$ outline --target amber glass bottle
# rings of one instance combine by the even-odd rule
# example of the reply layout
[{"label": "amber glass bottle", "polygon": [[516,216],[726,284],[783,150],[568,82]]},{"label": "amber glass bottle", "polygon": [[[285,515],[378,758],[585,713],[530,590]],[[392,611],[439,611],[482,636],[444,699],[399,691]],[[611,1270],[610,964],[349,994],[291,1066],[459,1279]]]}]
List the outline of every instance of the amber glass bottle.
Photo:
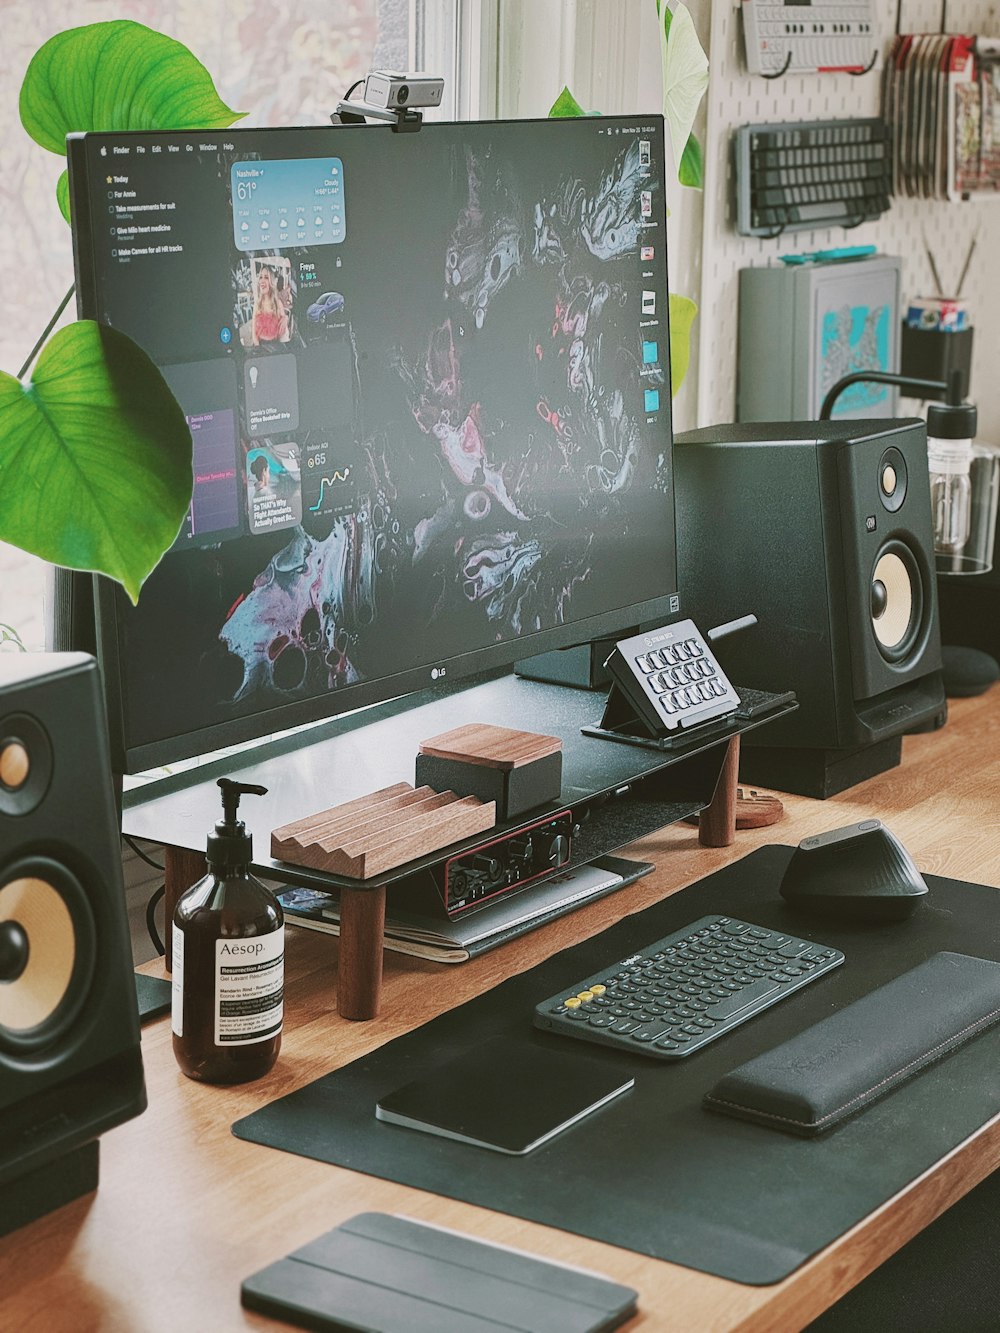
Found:
[{"label": "amber glass bottle", "polygon": [[280,1048],[283,1013],[284,926],[282,908],[272,893],[249,873],[253,842],[236,812],[243,793],[265,794],[265,788],[220,778],[224,815],[207,840],[208,874],[179,898],[173,918],[172,1028],[174,1054],[182,1071],[193,1079],[216,1083],[239,1083],[267,1074],[274,1064]]}]

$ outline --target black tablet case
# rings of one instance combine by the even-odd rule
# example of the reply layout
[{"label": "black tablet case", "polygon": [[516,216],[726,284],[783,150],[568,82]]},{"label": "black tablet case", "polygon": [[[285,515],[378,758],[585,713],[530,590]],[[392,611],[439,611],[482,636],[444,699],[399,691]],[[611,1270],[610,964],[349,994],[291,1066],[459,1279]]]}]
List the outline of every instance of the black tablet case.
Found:
[{"label": "black tablet case", "polygon": [[635,1312],[637,1292],[595,1274],[572,1269],[399,1216],[366,1212],[355,1217],[245,1280],[240,1292],[244,1307],[315,1330],[352,1330],[356,1333],[609,1333]]},{"label": "black tablet case", "polygon": [[[703,1110],[701,1097],[724,1075],[943,949],[1000,959],[1000,890],[928,876],[927,904],[903,923],[873,926],[827,921],[817,924],[791,911],[777,891],[792,848],[772,845],[758,851],[388,1044],[236,1123],[237,1136],[434,1192],[742,1282],[764,1284],[778,1281],[900,1190],[1000,1111],[1000,1029],[989,1030],[818,1140],[802,1140]],[[722,912],[844,949],[847,963],[686,1060],[665,1065],[588,1043],[586,1051],[635,1076],[635,1088],[624,1098],[521,1159],[429,1136],[394,1133],[373,1116],[377,1097],[493,1035],[518,1033],[524,1041],[559,1050],[567,1039],[532,1028],[532,1010],[537,1001],[711,911]]]}]

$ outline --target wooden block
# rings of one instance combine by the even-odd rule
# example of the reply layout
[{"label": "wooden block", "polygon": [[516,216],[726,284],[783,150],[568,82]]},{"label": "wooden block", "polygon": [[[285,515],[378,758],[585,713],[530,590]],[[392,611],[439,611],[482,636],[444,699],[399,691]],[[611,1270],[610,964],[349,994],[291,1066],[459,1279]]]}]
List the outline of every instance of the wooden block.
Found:
[{"label": "wooden block", "polygon": [[271,832],[271,854],[275,859],[352,878],[367,879],[493,827],[496,821],[495,803],[485,803],[474,797],[459,797],[450,791],[437,793],[426,787],[415,789],[404,782],[362,798],[306,817]]},{"label": "wooden block", "polygon": [[395,798],[402,800],[413,799],[418,795],[409,782],[400,782],[391,786],[323,811],[317,812],[285,825],[279,830],[272,833],[272,842],[279,832],[283,838],[291,838],[306,834],[319,823],[327,823],[334,814],[347,816],[360,812],[365,812],[384,802],[389,802]]},{"label": "wooden block", "polygon": [[469,724],[431,738],[419,744],[419,752],[425,755],[503,770],[511,770],[562,750],[562,739],[554,736],[522,731],[486,724]]},{"label": "wooden block", "polygon": [[[783,816],[784,806],[776,796],[740,785],[737,789],[735,809],[735,825],[737,830],[752,829],[768,826],[778,821]],[[686,818],[685,822],[694,825],[699,825],[700,816],[696,814]]]}]

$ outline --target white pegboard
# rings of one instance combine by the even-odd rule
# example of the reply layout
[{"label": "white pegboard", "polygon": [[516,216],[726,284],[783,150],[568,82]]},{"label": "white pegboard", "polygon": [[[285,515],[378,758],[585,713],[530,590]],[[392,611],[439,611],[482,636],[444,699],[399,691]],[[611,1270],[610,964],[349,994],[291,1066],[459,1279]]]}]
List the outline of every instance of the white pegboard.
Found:
[{"label": "white pegboard", "polygon": [[[1000,378],[994,369],[1000,345],[1000,199],[959,204],[894,198],[889,211],[877,220],[852,229],[830,228],[797,232],[769,240],[740,236],[735,230],[731,131],[746,123],[875,116],[879,113],[882,62],[895,30],[896,5],[876,0],[878,62],[867,75],[831,74],[797,75],[769,81],[746,72],[740,6],[732,0],[711,0],[710,83],[707,95],[706,159],[698,369],[697,423],[704,425],[735,419],[738,285],[739,269],[773,262],[778,255],[850,244],[875,244],[881,252],[903,258],[903,300],[935,291],[924,240],[933,252],[944,286],[956,282],[972,240],[979,236],[962,295],[971,299],[975,334],[971,395],[980,406],[980,437],[1000,441]],[[948,0],[947,27],[951,31],[1000,36],[1000,0]],[[942,0],[901,0],[901,31],[939,31]]]}]

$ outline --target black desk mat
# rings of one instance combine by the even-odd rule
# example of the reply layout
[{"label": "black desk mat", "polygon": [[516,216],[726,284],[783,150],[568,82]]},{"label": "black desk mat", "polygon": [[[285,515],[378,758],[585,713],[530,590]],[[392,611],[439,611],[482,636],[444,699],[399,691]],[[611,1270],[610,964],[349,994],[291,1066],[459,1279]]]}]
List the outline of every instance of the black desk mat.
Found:
[{"label": "black desk mat", "polygon": [[[943,948],[1000,959],[1000,890],[928,876],[929,900],[908,922],[868,926],[814,921],[792,913],[776,893],[792,848],[770,845],[365,1056],[237,1122],[232,1129],[238,1137],[451,1197],[741,1282],[761,1285],[779,1281],[949,1152],[1000,1110],[1000,1029],[988,1031],[842,1126],[815,1140],[802,1140],[703,1111],[700,1098],[723,1073],[818,1021]],[[711,911],[722,912],[844,949],[847,963],[685,1061],[667,1065],[584,1042],[579,1049],[635,1074],[634,1090],[524,1158],[513,1158],[375,1121],[377,1098],[495,1034],[519,1034],[534,1045],[567,1047],[567,1040],[532,1028],[534,1003]]]}]

